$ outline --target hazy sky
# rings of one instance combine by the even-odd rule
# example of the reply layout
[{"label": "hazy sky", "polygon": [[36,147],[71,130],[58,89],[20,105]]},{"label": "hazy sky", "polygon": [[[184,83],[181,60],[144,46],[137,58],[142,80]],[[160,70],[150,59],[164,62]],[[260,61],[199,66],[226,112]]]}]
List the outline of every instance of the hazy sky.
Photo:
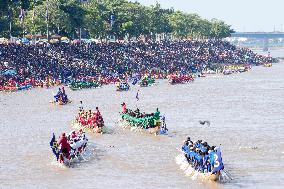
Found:
[{"label": "hazy sky", "polygon": [[224,20],[228,24],[232,26],[236,31],[243,31],[247,32],[252,31],[263,31],[270,32],[275,30],[284,32],[284,0],[130,0],[133,1],[137,1],[145,5],[155,4],[156,1],[160,3],[163,8],[170,8],[172,7],[176,10],[181,10],[185,12],[192,13],[198,13],[201,17],[209,19],[214,18]]}]

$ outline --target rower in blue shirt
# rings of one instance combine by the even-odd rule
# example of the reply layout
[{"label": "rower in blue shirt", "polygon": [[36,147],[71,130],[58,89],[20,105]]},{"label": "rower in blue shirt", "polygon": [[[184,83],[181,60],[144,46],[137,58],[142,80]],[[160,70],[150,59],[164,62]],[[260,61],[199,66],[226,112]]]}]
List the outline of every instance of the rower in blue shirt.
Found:
[{"label": "rower in blue shirt", "polygon": [[187,155],[189,155],[189,150],[188,143],[189,142],[185,141],[183,146],[182,147],[182,151]]}]

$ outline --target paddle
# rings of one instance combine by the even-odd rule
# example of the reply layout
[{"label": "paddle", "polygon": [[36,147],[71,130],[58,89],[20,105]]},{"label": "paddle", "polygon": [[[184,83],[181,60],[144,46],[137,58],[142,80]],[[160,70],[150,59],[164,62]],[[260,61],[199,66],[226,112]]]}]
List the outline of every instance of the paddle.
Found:
[{"label": "paddle", "polygon": [[233,180],[233,179],[230,173],[228,172],[224,169],[221,171],[224,171],[226,175],[226,177],[227,175],[229,179],[232,180]]}]

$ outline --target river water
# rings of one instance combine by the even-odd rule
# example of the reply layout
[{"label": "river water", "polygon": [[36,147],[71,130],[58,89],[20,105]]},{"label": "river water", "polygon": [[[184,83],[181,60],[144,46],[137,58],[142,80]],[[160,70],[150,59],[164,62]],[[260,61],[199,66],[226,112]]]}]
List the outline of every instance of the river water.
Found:
[{"label": "river water", "polygon": [[[284,184],[284,73],[284,63],[279,63],[270,68],[254,67],[250,72],[228,76],[214,75],[198,79],[194,82],[189,84],[171,86],[165,81],[158,81],[158,85],[147,88],[140,88],[140,102],[135,100],[137,87],[133,87],[130,92],[115,92],[114,85],[104,86],[99,89],[75,91],[66,90],[73,102],[65,106],[55,106],[48,103],[57,89],[36,89],[15,93],[0,93],[0,147],[1,151],[0,160],[0,188],[60,188],[64,187],[81,188],[119,188],[123,189],[144,188],[251,188],[282,188]],[[54,160],[49,144],[53,132],[58,136],[62,131],[71,132],[71,122],[77,112],[78,103],[81,99],[86,109],[93,109],[98,106],[110,130],[108,134],[102,135],[89,135],[91,155],[86,160],[69,168],[58,165]],[[220,145],[226,169],[231,173],[234,178],[231,182],[222,184],[218,183],[203,182],[186,177],[175,163],[175,157],[179,154],[178,150],[187,136],[191,136],[193,140],[201,139],[205,140],[211,145]],[[130,109],[139,107],[141,111],[153,112],[157,106],[162,114],[166,114],[166,119],[169,130],[169,136],[153,136],[119,130],[116,123],[119,118],[120,105],[124,100]],[[198,120],[210,120],[210,127],[200,125]]]}]

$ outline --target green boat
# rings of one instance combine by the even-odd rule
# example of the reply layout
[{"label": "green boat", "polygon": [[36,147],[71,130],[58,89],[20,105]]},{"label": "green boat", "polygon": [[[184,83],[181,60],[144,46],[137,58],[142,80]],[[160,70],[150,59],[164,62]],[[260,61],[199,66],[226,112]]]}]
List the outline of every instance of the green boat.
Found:
[{"label": "green boat", "polygon": [[101,84],[97,82],[94,81],[90,82],[74,81],[69,85],[69,86],[71,90],[77,90],[89,88],[96,88],[101,87]]},{"label": "green boat", "polygon": [[146,87],[151,86],[155,84],[155,79],[148,77],[147,78],[143,78],[139,83],[140,86],[142,87]]},{"label": "green boat", "polygon": [[148,114],[141,115],[143,114],[138,113],[135,111],[128,110],[127,113],[122,113],[121,115],[121,119],[119,125],[124,129],[129,129],[132,131],[145,131],[150,133],[151,134],[156,134],[154,135],[161,134],[165,134],[165,133],[161,127],[160,113],[158,110],[154,113]]}]

